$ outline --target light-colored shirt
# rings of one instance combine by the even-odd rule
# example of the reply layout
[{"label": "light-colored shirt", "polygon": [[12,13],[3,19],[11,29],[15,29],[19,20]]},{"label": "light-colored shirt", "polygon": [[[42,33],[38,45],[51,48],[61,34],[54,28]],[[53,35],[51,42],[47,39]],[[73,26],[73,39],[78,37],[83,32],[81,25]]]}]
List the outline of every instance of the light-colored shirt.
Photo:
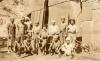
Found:
[{"label": "light-colored shirt", "polygon": [[76,35],[77,29],[76,25],[68,25],[67,29],[68,31],[68,33],[73,33],[74,35],[74,31]]},{"label": "light-colored shirt", "polygon": [[33,37],[32,35],[32,38],[35,39],[40,37],[41,26],[33,26],[32,33]]},{"label": "light-colored shirt", "polygon": [[68,24],[64,23],[61,23],[60,30],[61,31],[65,31],[66,29],[66,25]]},{"label": "light-colored shirt", "polygon": [[36,34],[40,32],[41,28],[40,26],[34,26],[33,29],[33,33]]},{"label": "light-colored shirt", "polygon": [[56,25],[52,26],[54,25],[50,25],[48,29],[48,34],[50,35],[59,34],[60,31],[58,26]]}]

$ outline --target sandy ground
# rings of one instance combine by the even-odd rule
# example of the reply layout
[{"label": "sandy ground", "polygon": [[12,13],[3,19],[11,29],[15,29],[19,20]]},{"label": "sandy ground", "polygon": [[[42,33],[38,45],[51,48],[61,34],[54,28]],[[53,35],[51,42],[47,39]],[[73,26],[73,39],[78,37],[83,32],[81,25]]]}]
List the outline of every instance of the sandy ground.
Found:
[{"label": "sandy ground", "polygon": [[5,50],[2,51],[2,48],[0,51],[0,61],[100,61],[100,52],[91,52],[90,54],[86,53],[75,54],[75,57],[73,59],[69,59],[71,58],[67,56],[68,57],[59,57],[56,55],[53,56],[49,55],[43,56],[45,55],[37,55],[27,56],[23,54],[21,57],[19,57],[14,53],[10,53],[4,52]]}]

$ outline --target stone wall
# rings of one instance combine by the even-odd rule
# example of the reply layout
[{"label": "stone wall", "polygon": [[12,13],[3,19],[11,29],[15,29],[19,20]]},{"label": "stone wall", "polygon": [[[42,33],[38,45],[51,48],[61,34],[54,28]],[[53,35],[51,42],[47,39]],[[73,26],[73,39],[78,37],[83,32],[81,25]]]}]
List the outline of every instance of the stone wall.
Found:
[{"label": "stone wall", "polygon": [[[83,27],[82,27],[82,37],[83,37],[83,43],[85,43],[86,44],[87,43],[90,46],[91,50],[100,50],[100,1],[96,0],[94,1],[94,0],[93,1],[91,0],[87,2],[88,6],[90,6],[90,7],[87,7],[87,9],[86,9],[88,11],[87,14],[85,14],[85,16],[83,17],[84,19],[82,23],[82,25]],[[90,11],[91,13],[89,13]],[[89,16],[87,16],[88,14]],[[87,18],[85,16],[87,16]],[[89,12],[88,9],[89,9]],[[85,8],[86,8],[86,7]],[[88,13],[89,13],[89,14]],[[85,17],[85,18],[84,17]],[[90,19],[89,19],[90,18]]]},{"label": "stone wall", "polygon": [[93,40],[91,41],[95,41],[93,43],[95,44],[93,44],[95,48],[96,49],[100,49],[100,1],[98,0],[96,1],[94,1],[93,4],[93,10],[92,8],[93,16],[93,20],[92,18],[93,22]]}]

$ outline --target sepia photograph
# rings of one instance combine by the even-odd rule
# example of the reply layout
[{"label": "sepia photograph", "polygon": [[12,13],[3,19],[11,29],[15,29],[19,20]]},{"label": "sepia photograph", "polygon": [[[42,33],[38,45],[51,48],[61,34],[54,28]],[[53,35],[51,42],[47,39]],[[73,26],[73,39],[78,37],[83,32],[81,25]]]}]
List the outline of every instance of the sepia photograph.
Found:
[{"label": "sepia photograph", "polygon": [[100,61],[100,0],[0,0],[0,61]]}]

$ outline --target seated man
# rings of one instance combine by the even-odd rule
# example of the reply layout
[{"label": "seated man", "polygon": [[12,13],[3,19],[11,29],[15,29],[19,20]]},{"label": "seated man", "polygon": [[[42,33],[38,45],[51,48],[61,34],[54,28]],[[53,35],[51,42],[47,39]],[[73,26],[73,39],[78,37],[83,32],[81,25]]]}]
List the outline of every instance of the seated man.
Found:
[{"label": "seated man", "polygon": [[28,54],[32,53],[31,52],[31,41],[29,36],[26,36],[26,38],[23,43],[23,47],[25,48],[25,52]]},{"label": "seated man", "polygon": [[59,52],[59,48],[61,45],[61,43],[58,36],[58,39],[55,40],[52,46],[52,53],[54,54],[58,54]]},{"label": "seated man", "polygon": [[59,26],[57,25],[55,20],[53,20],[51,21],[51,25],[49,25],[48,29],[48,33],[49,37],[53,38],[50,40],[50,44],[49,51],[51,50],[51,46],[52,47],[54,42],[58,39],[60,31],[59,28]]},{"label": "seated man", "polygon": [[68,37],[65,42],[60,48],[60,52],[64,52],[62,53],[66,56],[72,56],[73,54],[72,53],[74,48],[72,43],[70,43],[71,38],[69,37]]},{"label": "seated man", "polygon": [[15,23],[15,18],[10,18],[10,23],[7,24],[8,37],[8,45],[9,45],[8,49],[12,50],[9,52],[14,51],[15,47],[14,48],[15,44],[14,46],[15,38],[16,27],[14,21]]}]

